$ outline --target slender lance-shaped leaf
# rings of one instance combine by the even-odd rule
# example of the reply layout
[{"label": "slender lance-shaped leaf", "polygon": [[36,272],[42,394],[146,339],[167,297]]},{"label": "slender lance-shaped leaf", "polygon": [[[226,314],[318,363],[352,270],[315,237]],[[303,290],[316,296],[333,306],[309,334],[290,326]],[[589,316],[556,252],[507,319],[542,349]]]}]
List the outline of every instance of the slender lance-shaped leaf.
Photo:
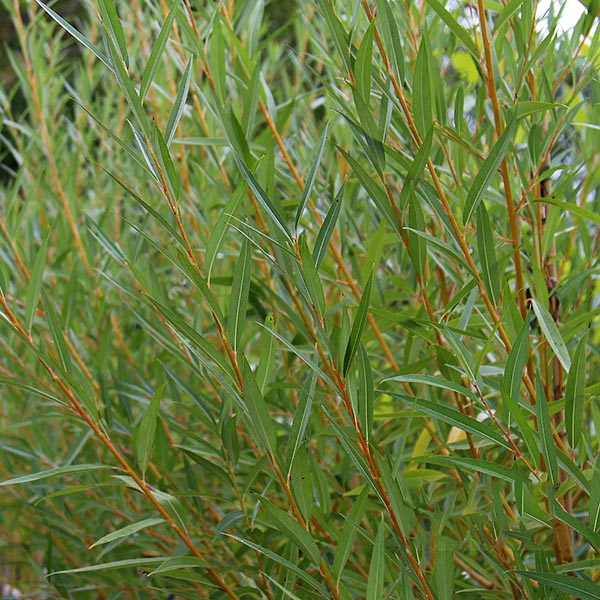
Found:
[{"label": "slender lance-shaped leaf", "polygon": [[498,305],[500,297],[500,280],[498,270],[498,266],[495,249],[495,242],[486,207],[484,202],[481,202],[476,212],[476,231],[477,245],[481,267],[481,272],[484,285],[494,305]]},{"label": "slender lance-shaped leaf", "polygon": [[332,235],[340,213],[345,186],[345,180],[336,195],[326,217],[323,222],[313,249],[313,261],[316,269],[318,270],[323,259],[330,239]]},{"label": "slender lance-shaped leaf", "polygon": [[583,420],[585,393],[586,359],[585,352],[587,341],[587,333],[581,339],[575,351],[565,386],[565,420],[568,440],[571,447],[575,448],[580,441],[584,423]]},{"label": "slender lance-shaped leaf", "polygon": [[153,46],[147,63],[142,74],[139,95],[141,100],[143,101],[151,84],[160,60],[164,53],[164,50],[167,43],[174,19],[177,13],[178,3],[175,1],[172,2],[170,11],[165,21]]},{"label": "slender lance-shaped leaf", "polygon": [[535,299],[530,299],[531,303],[539,323],[541,329],[545,337],[564,369],[568,372],[571,366],[571,360],[566,345],[552,317],[547,309]]},{"label": "slender lance-shaped leaf", "polygon": [[0,482],[0,487],[3,487],[11,485],[19,485],[33,482],[57,476],[64,475],[83,474],[81,473],[91,472],[103,469],[110,469],[114,467],[106,465],[82,464],[56,468],[24,475]]},{"label": "slender lance-shaped leaf", "polygon": [[105,66],[109,68],[111,72],[115,72],[113,66],[109,58],[101,51],[88,39],[80,32],[49,7],[40,0],[35,0],[41,8],[64,29],[80,43],[91,51]]},{"label": "slender lance-shaped leaf", "polygon": [[156,575],[169,573],[171,576],[175,576],[173,572],[182,569],[188,569],[195,568],[204,570],[211,567],[211,564],[194,556],[176,556],[167,559],[156,569],[147,575],[151,577]]},{"label": "slender lance-shaped leaf", "polygon": [[129,68],[129,60],[126,40],[123,29],[114,4],[113,0],[99,0],[98,5],[101,17],[109,33],[118,47],[123,61],[126,67]]},{"label": "slender lance-shaped leaf", "polygon": [[373,376],[368,354],[364,346],[361,341],[359,348],[358,399],[358,409],[359,419],[365,440],[369,443],[373,426],[374,414],[374,387]]},{"label": "slender lance-shaped leaf", "polygon": [[48,326],[54,342],[54,349],[58,357],[60,366],[65,373],[69,372],[71,368],[71,358],[64,336],[64,332],[60,318],[50,298],[42,288],[42,298]]},{"label": "slender lance-shaped leaf", "polygon": [[489,426],[463,414],[457,410],[446,405],[419,398],[388,392],[389,395],[400,400],[405,403],[416,408],[424,413],[460,429],[480,436],[502,446],[507,449],[512,449],[506,439]]},{"label": "slender lance-shaped leaf", "polygon": [[581,600],[600,600],[600,587],[594,582],[573,577],[574,576],[553,573],[526,571],[514,571],[523,576],[534,580],[553,589],[566,593],[573,598],[577,598]]},{"label": "slender lance-shaped leaf", "polygon": [[256,178],[240,157],[236,154],[234,154],[238,167],[247,183],[261,205],[277,226],[284,235],[287,241],[291,243],[291,236],[285,223],[285,219],[280,210],[260,184]]},{"label": "slender lance-shaped leaf", "polygon": [[594,470],[591,483],[589,507],[589,528],[596,532],[600,527],[600,456],[599,456],[594,466]]},{"label": "slender lance-shaped leaf", "polygon": [[420,461],[435,464],[461,468],[473,471],[477,473],[483,473],[502,480],[513,483],[519,481],[526,485],[530,483],[528,477],[519,471],[502,466],[490,461],[468,458],[462,458],[446,456],[425,456],[417,458]]},{"label": "slender lance-shaped leaf", "polygon": [[346,519],[335,551],[335,555],[333,567],[333,572],[336,576],[336,584],[341,578],[344,567],[352,551],[352,546],[362,518],[365,510],[370,491],[368,486],[364,486],[358,497],[355,501]]},{"label": "slender lance-shaped leaf", "polygon": [[432,87],[430,65],[430,51],[427,40],[428,35],[422,35],[416,61],[413,79],[413,92],[416,100],[413,105],[415,123],[421,137],[424,137],[432,125],[433,121],[433,102]]},{"label": "slender lance-shaped leaf", "polygon": [[[260,390],[263,395],[272,376],[276,350],[276,341],[266,328],[262,334],[260,355],[256,375],[256,380]],[[269,313],[265,319],[265,327],[272,330],[276,328],[276,321],[273,313]]]},{"label": "slender lance-shaped leaf", "polygon": [[454,539],[442,534],[437,541],[436,548],[436,556],[434,576],[436,581],[437,595],[437,600],[451,600],[455,599],[454,578],[455,565],[454,559],[457,543]]},{"label": "slender lance-shaped leaf", "polygon": [[325,298],[320,278],[317,270],[314,264],[306,242],[305,236],[301,235],[298,241],[299,248],[302,261],[302,271],[311,302],[320,319],[323,319],[325,310]]},{"label": "slender lance-shaped leaf", "polygon": [[517,115],[514,111],[509,118],[506,127],[490,153],[483,163],[468,193],[465,203],[463,214],[463,222],[465,227],[477,209],[482,199],[485,190],[501,163],[515,134],[517,122]]},{"label": "slender lance-shaped leaf", "polygon": [[365,33],[360,44],[354,66],[354,71],[356,86],[359,93],[366,104],[368,105],[371,91],[371,68],[373,48],[373,44],[375,20],[372,20]]},{"label": "slender lance-shaped leaf", "polygon": [[420,178],[427,164],[427,160],[430,158],[435,130],[434,124],[432,124],[426,134],[422,141],[422,143],[407,173],[407,180],[415,181]]},{"label": "slender lance-shaped leaf", "polygon": [[344,356],[343,367],[343,375],[346,376],[351,363],[357,351],[367,319],[371,293],[373,273],[371,273],[363,290],[363,292],[354,321]]},{"label": "slender lance-shaped leaf", "polygon": [[529,352],[528,336],[529,328],[529,315],[527,315],[521,328],[518,333],[508,357],[507,360],[503,377],[503,385],[515,403],[519,402],[518,401],[523,371]]},{"label": "slender lance-shaped leaf", "polygon": [[445,8],[443,3],[438,0],[427,0],[427,4],[432,8],[461,42],[469,51],[478,62],[480,56],[480,52],[468,31],[463,28],[452,14]]},{"label": "slender lance-shaped leaf", "polygon": [[264,450],[272,454],[275,450],[276,446],[276,432],[266,403],[261,393],[255,378],[245,357],[242,355],[243,366],[242,371],[244,397],[252,426]]},{"label": "slender lance-shaped leaf", "polygon": [[438,376],[411,374],[412,375],[400,375],[387,378],[381,382],[394,381],[414,383],[419,383],[455,392],[469,398],[475,399],[478,397],[467,388],[451,381]]},{"label": "slender lance-shaped leaf", "polygon": [[542,446],[541,450],[544,457],[552,484],[555,485],[558,477],[558,465],[556,449],[553,439],[552,434],[548,405],[540,375],[538,370],[536,374],[536,409],[538,418],[540,442]]},{"label": "slender lance-shaped leaf", "polygon": [[385,538],[385,520],[381,517],[377,534],[375,540],[369,570],[366,596],[367,600],[379,600],[383,597],[385,554],[384,540]]},{"label": "slender lance-shaped leaf", "polygon": [[288,440],[286,456],[286,461],[289,466],[288,471],[293,463],[295,455],[304,438],[309,421],[312,408],[312,404],[317,382],[317,374],[313,369],[309,372],[307,384],[302,387],[302,391],[298,405],[295,411],[291,431]]},{"label": "slender lance-shaped leaf", "polygon": [[27,290],[25,308],[25,317],[24,328],[30,334],[35,313],[40,297],[46,260],[48,245],[47,237],[43,242],[38,251],[35,258]]},{"label": "slender lance-shaped leaf", "polygon": [[136,429],[135,440],[136,458],[142,474],[144,475],[150,463],[154,449],[159,410],[161,401],[164,395],[166,383],[163,383],[155,392]]},{"label": "slender lance-shaped leaf", "polygon": [[238,347],[246,317],[251,278],[251,246],[248,238],[244,238],[240,254],[235,269],[233,278],[227,323],[227,330],[229,339],[234,352],[237,352]]},{"label": "slender lance-shaped leaf", "polygon": [[184,111],[186,101],[189,90],[191,79],[193,64],[193,55],[189,60],[185,70],[183,74],[182,79],[178,87],[177,95],[169,116],[164,135],[167,146],[170,146]]},{"label": "slender lance-shaped leaf", "polygon": [[72,574],[96,572],[117,569],[129,569],[133,567],[146,567],[150,565],[159,564],[165,561],[165,557],[153,557],[149,558],[144,558],[120,560],[107,563],[96,564],[78,568],[51,572],[48,576],[67,574]]},{"label": "slender lance-shaped leaf", "polygon": [[275,564],[279,564],[285,569],[296,575],[300,580],[304,581],[319,592],[321,596],[325,596],[326,594],[325,590],[319,582],[308,574],[305,569],[301,569],[296,565],[283,557],[278,553],[276,553],[249,540],[230,534],[225,534],[226,536],[239,542],[251,548],[261,555],[273,560]]},{"label": "slender lance-shaped leaf", "polygon": [[213,229],[206,249],[205,262],[209,281],[212,270],[217,254],[221,248],[226,232],[246,193],[246,185],[242,182],[233,193],[228,200]]},{"label": "slender lance-shaped leaf", "polygon": [[303,190],[300,202],[297,209],[294,225],[294,230],[297,231],[300,219],[312,192],[317,176],[319,167],[321,162],[326,142],[329,126],[328,122],[323,130],[317,152],[311,164],[308,177]]},{"label": "slender lance-shaped leaf", "polygon": [[159,524],[165,522],[163,518],[151,518],[133,523],[117,530],[101,538],[89,547],[89,549],[130,536],[145,528],[154,526]]},{"label": "slender lance-shaped leaf", "polygon": [[110,35],[105,37],[106,44],[108,48],[110,56],[114,65],[113,71],[119,86],[126,99],[127,102],[135,117],[136,122],[139,128],[144,132],[146,136],[150,136],[151,127],[147,116],[142,105],[142,103],[133,83],[118,54],[118,50],[115,46]]},{"label": "slender lance-shaped leaf", "polygon": [[278,530],[282,533],[301,549],[315,564],[319,565],[321,561],[319,549],[309,531],[305,530],[296,520],[287,513],[273,505],[263,498],[261,502],[269,522],[277,526]]}]

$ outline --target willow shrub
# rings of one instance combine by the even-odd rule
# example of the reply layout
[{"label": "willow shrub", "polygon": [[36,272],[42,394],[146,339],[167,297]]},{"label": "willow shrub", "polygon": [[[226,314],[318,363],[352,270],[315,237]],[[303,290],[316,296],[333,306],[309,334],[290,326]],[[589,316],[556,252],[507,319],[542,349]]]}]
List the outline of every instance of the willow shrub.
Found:
[{"label": "willow shrub", "polygon": [[21,49],[10,51],[18,85],[2,97],[5,153],[12,157],[1,208],[2,414],[2,573],[21,591],[65,598],[426,598],[600,598],[600,486],[598,385],[598,208],[600,121],[598,3],[593,0],[573,30],[561,31],[557,13],[536,14],[536,2],[339,1],[98,2],[81,18],[63,18],[50,6],[9,4]]}]

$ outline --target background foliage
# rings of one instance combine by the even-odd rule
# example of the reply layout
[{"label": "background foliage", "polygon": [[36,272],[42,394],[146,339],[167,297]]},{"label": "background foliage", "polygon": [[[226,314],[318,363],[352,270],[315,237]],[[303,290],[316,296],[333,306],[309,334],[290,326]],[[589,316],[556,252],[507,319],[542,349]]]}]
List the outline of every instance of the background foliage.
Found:
[{"label": "background foliage", "polygon": [[598,1],[591,0],[573,31],[561,32],[556,11],[537,15],[537,1],[404,2],[224,0],[220,2],[99,0],[75,16],[55,6],[3,1],[17,37],[8,53],[15,82],[2,91],[3,188],[0,212],[1,398],[0,513],[2,578],[23,591],[49,598],[244,598],[600,598],[600,462],[598,458],[598,215],[600,99]]}]

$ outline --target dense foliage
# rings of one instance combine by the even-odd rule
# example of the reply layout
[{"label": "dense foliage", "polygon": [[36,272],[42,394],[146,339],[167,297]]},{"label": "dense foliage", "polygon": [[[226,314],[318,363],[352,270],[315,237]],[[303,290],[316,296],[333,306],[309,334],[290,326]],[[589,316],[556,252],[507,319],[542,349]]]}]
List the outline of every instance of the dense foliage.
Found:
[{"label": "dense foliage", "polygon": [[540,13],[535,1],[267,0],[90,2],[84,14],[63,16],[57,6],[5,0],[17,39],[8,52],[15,80],[2,94],[3,189],[0,210],[1,397],[0,402],[0,577],[23,592],[47,598],[302,598],[495,599],[600,598],[600,521],[598,272],[600,159],[599,4],[592,0],[573,30],[561,31],[557,12]]}]

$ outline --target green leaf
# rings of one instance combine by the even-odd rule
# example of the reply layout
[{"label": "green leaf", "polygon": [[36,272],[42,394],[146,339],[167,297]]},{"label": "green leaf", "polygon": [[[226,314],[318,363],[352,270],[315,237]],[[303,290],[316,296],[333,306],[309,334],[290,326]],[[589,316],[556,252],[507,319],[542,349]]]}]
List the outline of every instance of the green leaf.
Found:
[{"label": "green leaf", "polygon": [[413,94],[414,100],[413,104],[414,120],[420,135],[423,138],[432,126],[433,122],[433,98],[430,65],[430,52],[427,39],[427,34],[421,36],[421,40],[418,51],[413,78]]},{"label": "green leaf", "polygon": [[420,278],[424,277],[427,259],[427,246],[426,239],[417,233],[425,230],[425,222],[422,210],[420,204],[412,191],[412,182],[408,183],[409,196],[412,196],[409,203],[409,227],[407,231],[408,244],[410,252],[410,256],[416,273]]},{"label": "green leaf", "polygon": [[427,4],[431,7],[448,27],[451,31],[469,51],[478,63],[480,57],[480,51],[474,42],[469,32],[462,27],[457,20],[444,6],[439,0],[427,0]]},{"label": "green leaf", "polygon": [[597,532],[600,527],[600,454],[594,464],[590,489],[589,512],[589,528]]},{"label": "green leaf", "polygon": [[358,412],[359,420],[363,434],[367,443],[369,443],[373,426],[374,414],[374,387],[373,376],[368,354],[362,342],[361,341],[359,348],[358,394]]},{"label": "green leaf", "polygon": [[118,46],[122,60],[127,68],[129,67],[129,60],[126,41],[122,26],[116,10],[116,8],[112,0],[99,0],[98,5],[103,22],[106,28],[113,39],[115,44]]},{"label": "green leaf", "polygon": [[122,560],[106,563],[96,564],[79,568],[50,572],[47,577],[63,574],[74,574],[95,572],[116,569],[122,569],[136,567],[145,567],[163,562],[166,559],[163,557],[154,557],[150,558],[143,558]]},{"label": "green leaf", "polygon": [[503,379],[503,384],[514,403],[518,403],[523,372],[529,353],[528,332],[529,334],[529,315],[527,315],[517,335],[507,359]]},{"label": "green leaf", "polygon": [[453,600],[455,597],[455,591],[454,580],[455,566],[454,559],[457,546],[456,540],[445,535],[441,535],[437,540],[436,545],[436,553],[434,576],[436,584],[437,595],[436,596],[437,600]]},{"label": "green leaf", "polygon": [[[171,8],[167,17],[152,48],[150,55],[143,72],[141,78],[139,95],[141,100],[143,101],[152,82],[161,57],[162,56],[170,34],[173,22],[178,10],[177,1],[171,2]],[[165,137],[169,140],[168,136]]]},{"label": "green leaf", "polygon": [[542,454],[545,460],[550,479],[553,485],[557,484],[558,474],[558,466],[556,448],[553,440],[548,403],[545,394],[539,371],[536,372],[536,411],[538,419],[538,423]]},{"label": "green leaf", "polygon": [[313,261],[316,269],[318,270],[325,255],[329,241],[331,238],[341,210],[342,200],[345,188],[345,180],[338,191],[326,216],[319,231],[313,250]]},{"label": "green leaf", "polygon": [[587,334],[584,334],[576,348],[568,375],[565,387],[565,421],[568,440],[571,447],[575,448],[579,443],[584,426],[584,412],[585,390],[586,366],[586,357],[585,353],[587,341]]},{"label": "green leaf", "polygon": [[301,390],[300,398],[294,414],[292,426],[287,444],[286,461],[288,465],[288,475],[295,457],[297,451],[304,439],[311,413],[313,399],[315,392],[317,380],[317,374],[313,369],[309,373],[308,380]]},{"label": "green leaf", "polygon": [[509,450],[511,447],[506,438],[498,433],[488,425],[481,423],[475,419],[463,414],[457,410],[443,404],[434,402],[420,398],[390,392],[386,392],[391,396],[400,400],[408,405],[416,408],[424,413],[467,432],[473,433],[500,445]]},{"label": "green leaf", "polygon": [[269,313],[265,319],[264,324],[266,328],[261,337],[261,347],[258,365],[256,373],[256,380],[262,395],[264,395],[272,375],[275,357],[276,347],[275,338],[269,333],[269,329],[274,330],[276,326],[276,321],[273,313]]},{"label": "green leaf", "polygon": [[313,515],[314,499],[313,484],[307,456],[307,451],[306,442],[303,442],[298,449],[291,467],[290,472],[291,489],[302,515],[308,523]]},{"label": "green leaf", "polygon": [[371,177],[363,167],[361,163],[343,149],[339,148],[369,196],[372,200],[378,209],[386,218],[396,231],[400,232],[400,226],[394,214],[385,190]]},{"label": "green leaf", "polygon": [[479,257],[481,265],[481,273],[484,285],[493,305],[498,306],[500,299],[500,280],[498,270],[498,266],[495,249],[495,242],[486,207],[484,202],[481,202],[476,212],[476,234]]},{"label": "green leaf", "polygon": [[39,0],[35,0],[41,8],[64,29],[80,43],[91,51],[105,66],[109,68],[111,72],[115,72],[113,66],[109,58],[102,52],[89,40],[81,33],[66,21],[52,9]]},{"label": "green leaf", "polygon": [[308,291],[310,301],[320,319],[323,319],[325,310],[325,299],[323,289],[319,275],[314,263],[306,242],[305,236],[301,235],[298,240],[300,255],[302,262],[302,271],[305,284]]},{"label": "green leaf", "polygon": [[573,576],[551,573],[517,570],[516,573],[534,580],[553,589],[566,593],[571,597],[581,600],[600,600],[600,587],[595,582],[587,580],[580,579]]},{"label": "green leaf", "polygon": [[45,290],[42,290],[42,295],[43,305],[48,325],[54,344],[54,349],[58,357],[59,363],[64,373],[69,373],[72,363],[70,353],[64,337],[63,327],[58,314]]},{"label": "green leaf", "polygon": [[226,233],[246,193],[246,185],[242,182],[229,198],[215,225],[212,229],[210,239],[207,245],[205,258],[206,270],[209,281],[213,266],[218,253],[221,248]]},{"label": "green leaf", "polygon": [[232,284],[229,308],[229,313],[227,321],[227,331],[231,346],[234,352],[237,352],[246,318],[251,278],[251,269],[252,265],[251,252],[251,245],[248,238],[244,238],[239,256],[235,267]]},{"label": "green leaf", "polygon": [[600,225],[600,214],[589,209],[574,203],[575,202],[569,202],[558,200],[554,198],[541,198],[533,200],[536,202],[541,202],[545,204],[551,204],[569,212],[587,221]]},{"label": "green leaf", "polygon": [[319,4],[323,9],[325,18],[331,35],[336,46],[338,52],[343,61],[346,73],[350,73],[351,68],[348,36],[341,22],[335,14],[331,0],[319,0]]},{"label": "green leaf", "polygon": [[25,483],[29,483],[45,479],[62,475],[80,474],[105,469],[110,469],[114,467],[105,465],[82,464],[84,465],[73,465],[66,467],[60,467],[43,471],[28,474],[0,482],[0,487],[3,487],[11,485],[20,485]]},{"label": "green leaf", "polygon": [[371,88],[371,68],[373,48],[373,43],[375,19],[369,25],[362,39],[354,65],[354,71],[356,86],[359,93],[365,103],[369,103]]},{"label": "green leaf", "polygon": [[151,459],[154,448],[160,404],[167,384],[163,382],[156,390],[136,429],[135,438],[135,446],[137,462],[143,475],[145,474]]},{"label": "green leaf", "polygon": [[190,86],[193,64],[193,55],[189,60],[179,85],[176,98],[170,113],[166,127],[164,136],[167,146],[170,146],[184,111],[186,101]]},{"label": "green leaf", "polygon": [[294,230],[297,231],[300,219],[312,192],[317,176],[319,167],[321,162],[327,138],[329,126],[329,123],[327,123],[322,133],[317,152],[311,164],[307,181],[306,181],[296,213],[294,225]]},{"label": "green leaf", "polygon": [[431,154],[435,130],[435,126],[433,123],[429,128],[413,161],[407,174],[407,181],[411,181],[416,182],[421,176],[427,164],[427,162]]},{"label": "green leaf", "polygon": [[417,461],[447,466],[467,469],[476,473],[483,473],[502,480],[512,483],[520,481],[526,485],[530,483],[527,476],[513,469],[508,468],[489,461],[478,459],[453,457],[447,456],[423,456],[421,457],[416,457]]},{"label": "green leaf", "polygon": [[472,399],[476,399],[477,395],[464,386],[455,383],[451,381],[438,376],[412,374],[410,375],[399,375],[383,379],[381,382],[394,381],[425,384],[430,386],[448,390]]},{"label": "green leaf", "polygon": [[148,574],[149,577],[161,574],[169,574],[174,571],[181,569],[199,568],[204,570],[211,568],[211,564],[194,556],[175,556],[165,560],[154,570]]},{"label": "green leaf", "polygon": [[571,366],[571,360],[564,341],[552,317],[547,309],[536,300],[532,298],[530,301],[535,313],[542,331],[545,337],[564,369],[568,372]]},{"label": "green leaf", "polygon": [[244,356],[242,356],[243,367],[242,372],[244,396],[251,423],[258,438],[264,450],[267,450],[271,455],[275,450],[277,445],[276,434],[267,405],[261,393],[255,378]]},{"label": "green leaf", "polygon": [[41,292],[48,246],[48,239],[46,238],[41,245],[36,255],[33,266],[31,270],[31,276],[28,284],[25,305],[25,317],[24,328],[26,332],[30,334],[35,312],[37,308]]},{"label": "green leaf", "polygon": [[463,214],[463,223],[466,226],[477,209],[482,199],[484,192],[501,163],[515,135],[517,122],[517,113],[513,111],[502,134],[494,146],[492,150],[481,166],[479,171],[474,181],[469,190],[465,203]]},{"label": "green leaf", "polygon": [[150,135],[151,129],[150,124],[137,91],[126,70],[110,35],[104,37],[114,68],[114,74],[118,84],[130,108],[134,115],[138,127],[143,131],[146,136]]},{"label": "green leaf", "polygon": [[369,600],[379,600],[383,598],[385,555],[385,549],[384,545],[385,535],[385,519],[381,516],[378,531],[375,540],[369,568],[366,599]]},{"label": "green leaf", "polygon": [[210,50],[207,54],[212,79],[214,83],[214,90],[217,98],[222,106],[225,102],[227,92],[226,85],[225,47],[220,17],[220,12],[216,11],[215,16],[211,24]]},{"label": "green leaf", "polygon": [[118,540],[123,538],[128,537],[145,528],[154,526],[166,521],[162,518],[150,518],[137,522],[133,523],[117,530],[101,538],[89,547],[89,550],[97,546]]},{"label": "green leaf", "polygon": [[333,567],[333,572],[336,577],[336,585],[340,580],[347,561],[351,554],[354,541],[357,533],[360,528],[360,522],[364,514],[370,491],[368,486],[364,486],[355,501],[345,520],[344,525],[335,550],[335,555]]},{"label": "green leaf", "polygon": [[372,287],[373,273],[371,273],[364,288],[355,318],[353,324],[344,356],[343,365],[343,376],[345,377],[353,359],[358,349],[367,319]]},{"label": "green leaf", "polygon": [[283,557],[278,553],[276,553],[249,540],[230,534],[225,534],[230,538],[235,540],[251,548],[261,555],[262,555],[280,565],[295,575],[301,580],[307,583],[313,588],[319,592],[321,596],[326,596],[326,592],[322,585],[307,573],[305,569],[301,569],[293,563]]},{"label": "green leaf", "polygon": [[319,565],[321,561],[320,550],[309,532],[302,527],[297,521],[286,512],[278,508],[265,499],[261,497],[261,503],[267,518],[267,522],[272,524],[282,534],[283,534],[301,549],[314,564]]},{"label": "green leaf", "polygon": [[259,183],[256,178],[237,154],[235,154],[236,163],[244,178],[260,204],[278,228],[284,235],[287,241],[291,243],[291,236],[285,223],[285,219],[280,210]]}]

